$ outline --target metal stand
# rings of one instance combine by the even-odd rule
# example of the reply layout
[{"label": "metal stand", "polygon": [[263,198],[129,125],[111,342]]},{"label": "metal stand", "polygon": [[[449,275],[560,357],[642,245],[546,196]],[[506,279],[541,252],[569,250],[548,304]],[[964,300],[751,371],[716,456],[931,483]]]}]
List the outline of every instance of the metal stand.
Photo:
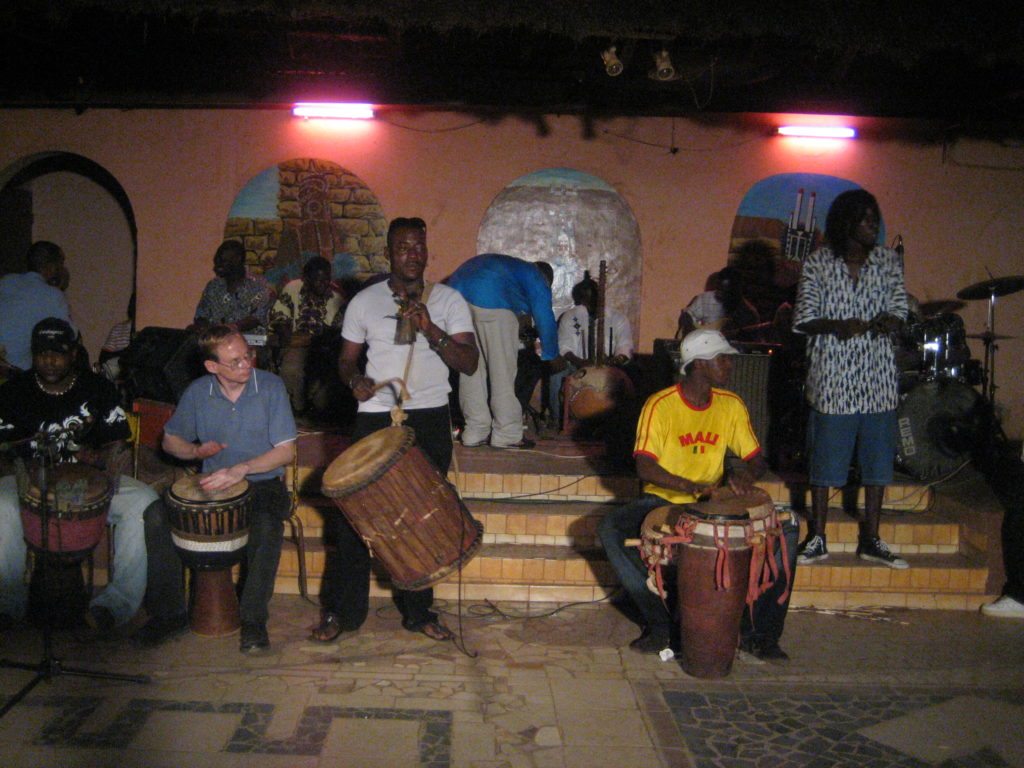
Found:
[{"label": "metal stand", "polygon": [[[21,669],[35,672],[35,676],[6,702],[0,709],[0,719],[17,704],[42,681],[65,675],[84,677],[96,679],[140,683],[144,684],[151,682],[151,677],[143,675],[133,675],[92,671],[65,665],[53,655],[51,621],[45,620],[42,628],[43,658],[35,664],[11,661],[7,659],[0,660],[0,668]],[[49,529],[49,512],[47,478],[47,451],[45,447],[40,452],[44,454],[40,459],[39,470],[40,505],[42,557],[41,571],[44,575],[47,567],[46,557]]]}]

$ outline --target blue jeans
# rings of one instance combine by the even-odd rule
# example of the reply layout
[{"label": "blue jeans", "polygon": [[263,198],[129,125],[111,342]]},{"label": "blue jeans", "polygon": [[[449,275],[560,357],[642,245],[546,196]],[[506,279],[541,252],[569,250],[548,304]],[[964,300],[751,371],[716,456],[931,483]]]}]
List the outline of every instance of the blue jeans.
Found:
[{"label": "blue jeans", "polygon": [[[147,560],[143,521],[145,509],[158,499],[157,494],[146,484],[127,476],[120,476],[118,490],[111,501],[107,522],[114,526],[114,544],[113,577],[106,587],[89,605],[108,608],[118,625],[132,618],[141,605],[146,586]],[[23,617],[26,609],[27,589],[24,579],[26,546],[23,536],[16,479],[13,475],[0,479],[0,611],[16,619]]]},{"label": "blue jeans", "polygon": [[625,544],[626,539],[639,537],[643,520],[652,509],[670,504],[666,499],[652,494],[644,494],[628,504],[607,513],[600,522],[598,533],[608,559],[614,568],[625,591],[642,615],[646,626],[651,632],[669,635],[672,629],[672,619],[663,601],[647,588],[648,569],[641,559],[637,548]]}]

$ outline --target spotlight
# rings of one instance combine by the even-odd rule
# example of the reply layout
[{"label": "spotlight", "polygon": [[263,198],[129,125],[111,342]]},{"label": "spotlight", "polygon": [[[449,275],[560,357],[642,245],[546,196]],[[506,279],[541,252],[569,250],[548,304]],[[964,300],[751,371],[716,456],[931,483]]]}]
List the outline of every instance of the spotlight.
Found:
[{"label": "spotlight", "polygon": [[678,75],[672,64],[670,56],[667,50],[663,48],[662,50],[654,55],[655,67],[649,73],[649,77],[654,80],[663,81],[669,81],[678,79]]},{"label": "spotlight", "polygon": [[621,74],[624,68],[622,62],[617,55],[617,51],[616,46],[611,46],[601,53],[601,57],[604,64],[607,75],[611,77],[615,77]]}]

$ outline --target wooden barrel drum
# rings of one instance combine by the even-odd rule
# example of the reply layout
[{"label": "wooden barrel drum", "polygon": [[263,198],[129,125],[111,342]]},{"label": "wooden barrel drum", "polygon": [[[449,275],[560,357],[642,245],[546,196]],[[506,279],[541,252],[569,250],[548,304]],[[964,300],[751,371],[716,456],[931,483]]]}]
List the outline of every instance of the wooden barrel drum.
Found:
[{"label": "wooden barrel drum", "polygon": [[470,514],[454,489],[414,443],[414,432],[407,427],[391,426],[361,439],[336,458],[328,467],[322,481],[323,494],[331,498],[370,549],[372,555],[381,561],[396,587],[412,591],[425,589],[443,580],[472,559],[482,543],[482,526]]}]

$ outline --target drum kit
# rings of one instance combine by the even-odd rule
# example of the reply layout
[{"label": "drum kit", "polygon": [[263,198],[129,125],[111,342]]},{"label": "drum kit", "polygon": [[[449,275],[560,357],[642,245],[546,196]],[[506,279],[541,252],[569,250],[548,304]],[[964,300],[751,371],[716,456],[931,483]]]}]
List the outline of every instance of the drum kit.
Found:
[{"label": "drum kit", "polygon": [[[995,333],[995,308],[997,298],[1024,290],[1024,276],[1010,276],[982,281],[958,291],[956,300],[947,299],[920,304],[920,320],[909,323],[898,345],[897,359],[902,371],[900,380],[901,400],[897,410],[897,456],[899,465],[918,480],[929,480],[946,475],[966,463],[974,450],[992,427],[990,413],[996,397],[995,362],[998,341],[1013,337]],[[989,302],[986,331],[966,334],[962,319],[956,312],[975,299]],[[984,361],[972,359],[967,339],[981,340],[984,345]]]}]

